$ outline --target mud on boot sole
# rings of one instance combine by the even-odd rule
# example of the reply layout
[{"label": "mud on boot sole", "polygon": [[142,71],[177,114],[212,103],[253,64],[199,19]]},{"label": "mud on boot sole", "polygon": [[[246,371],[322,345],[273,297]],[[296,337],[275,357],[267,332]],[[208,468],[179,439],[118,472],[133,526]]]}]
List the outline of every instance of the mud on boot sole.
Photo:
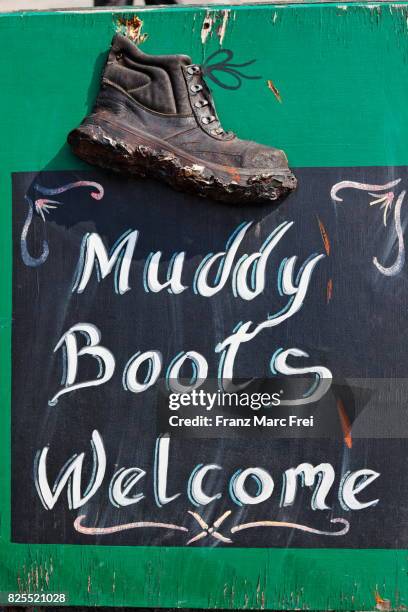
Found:
[{"label": "mud on boot sole", "polygon": [[118,172],[141,177],[152,177],[167,183],[177,190],[233,204],[267,204],[283,198],[296,188],[297,181],[290,169],[246,169],[231,167],[210,163],[188,154],[153,136],[117,124],[107,119],[95,115],[88,118],[68,135],[68,141],[73,151],[78,157],[91,164]]}]

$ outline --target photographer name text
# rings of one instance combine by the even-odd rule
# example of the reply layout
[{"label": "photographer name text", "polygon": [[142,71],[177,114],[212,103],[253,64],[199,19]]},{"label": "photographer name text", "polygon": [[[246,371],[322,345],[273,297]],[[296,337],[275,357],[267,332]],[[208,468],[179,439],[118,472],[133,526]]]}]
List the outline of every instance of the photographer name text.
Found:
[{"label": "photographer name text", "polygon": [[219,415],[212,417],[202,415],[198,415],[193,417],[182,417],[173,414],[169,418],[169,425],[172,427],[203,427],[230,428],[253,427],[293,428],[309,428],[314,427],[314,417],[312,416],[302,418],[295,415],[290,415],[286,417],[282,417],[276,418],[257,415],[252,415],[248,417],[242,417],[232,418]]}]

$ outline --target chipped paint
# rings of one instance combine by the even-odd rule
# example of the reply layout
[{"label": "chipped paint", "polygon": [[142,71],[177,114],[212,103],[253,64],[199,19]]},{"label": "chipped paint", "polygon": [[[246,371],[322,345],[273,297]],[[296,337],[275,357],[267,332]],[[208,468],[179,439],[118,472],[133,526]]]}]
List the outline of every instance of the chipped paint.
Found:
[{"label": "chipped paint", "polygon": [[389,599],[384,599],[378,594],[377,590],[374,594],[374,596],[376,604],[375,606],[376,610],[385,611],[391,610],[391,603]]},{"label": "chipped paint", "polygon": [[343,403],[341,399],[337,399],[337,408],[342,429],[343,433],[343,437],[345,445],[349,448],[352,448],[352,443],[351,424],[345,408]]},{"label": "chipped paint", "polygon": [[33,562],[28,565],[24,564],[19,570],[16,578],[18,587],[17,591],[23,593],[26,592],[30,592],[34,593],[47,591],[53,571],[52,559],[50,557],[49,562],[41,560]]},{"label": "chipped paint", "polygon": [[324,246],[327,256],[331,255],[330,254],[331,247],[329,237],[326,229],[324,225],[321,221],[318,216],[316,216],[318,222],[319,228]]},{"label": "chipped paint", "polygon": [[226,9],[222,11],[223,16],[222,16],[222,23],[218,26],[217,31],[217,35],[219,39],[220,45],[222,46],[226,32],[227,28],[228,20],[229,20],[230,12],[228,9]]},{"label": "chipped paint", "polygon": [[136,44],[140,44],[144,42],[148,38],[148,34],[144,33],[142,35],[141,31],[143,26],[143,21],[136,15],[129,18],[118,17],[116,31],[126,36]]},{"label": "chipped paint", "polygon": [[210,11],[207,11],[207,12],[204,18],[201,29],[201,41],[203,45],[206,44],[207,39],[211,32],[214,21]]},{"label": "chipped paint", "polygon": [[[222,46],[227,29],[230,16],[230,9],[226,9],[219,11],[213,11],[207,10],[206,14],[203,21],[201,29],[201,41],[203,45],[207,43],[208,38],[211,37],[214,30],[219,40],[220,46]],[[235,13],[234,18],[235,20]]]},{"label": "chipped paint", "polygon": [[327,283],[326,294],[326,304],[327,304],[331,301],[333,293],[333,280],[330,278]]},{"label": "chipped paint", "polygon": [[281,102],[282,104],[282,99],[279,91],[271,79],[267,80],[267,85],[268,87],[272,92],[280,104]]}]

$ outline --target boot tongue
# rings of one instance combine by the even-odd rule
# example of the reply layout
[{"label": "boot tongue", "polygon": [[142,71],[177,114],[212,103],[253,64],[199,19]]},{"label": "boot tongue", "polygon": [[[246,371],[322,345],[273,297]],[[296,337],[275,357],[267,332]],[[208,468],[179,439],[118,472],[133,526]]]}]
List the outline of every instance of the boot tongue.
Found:
[{"label": "boot tongue", "polygon": [[211,124],[211,130],[220,130],[220,134],[222,134],[225,136],[232,137],[234,136],[233,132],[224,130],[222,126],[216,110],[215,104],[211,90],[208,85],[204,77],[201,66],[201,82],[203,89],[203,94],[205,98],[208,102],[208,109],[210,114],[216,118]]}]

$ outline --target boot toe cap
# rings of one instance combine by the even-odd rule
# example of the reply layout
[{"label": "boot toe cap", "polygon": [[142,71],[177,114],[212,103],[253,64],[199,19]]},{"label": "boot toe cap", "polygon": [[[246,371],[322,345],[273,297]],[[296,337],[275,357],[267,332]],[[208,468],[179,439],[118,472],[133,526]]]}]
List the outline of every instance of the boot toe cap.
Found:
[{"label": "boot toe cap", "polygon": [[256,149],[248,150],[247,151],[244,157],[244,165],[248,168],[270,169],[279,168],[288,168],[288,161],[286,155],[283,150],[267,147],[257,147]]}]

